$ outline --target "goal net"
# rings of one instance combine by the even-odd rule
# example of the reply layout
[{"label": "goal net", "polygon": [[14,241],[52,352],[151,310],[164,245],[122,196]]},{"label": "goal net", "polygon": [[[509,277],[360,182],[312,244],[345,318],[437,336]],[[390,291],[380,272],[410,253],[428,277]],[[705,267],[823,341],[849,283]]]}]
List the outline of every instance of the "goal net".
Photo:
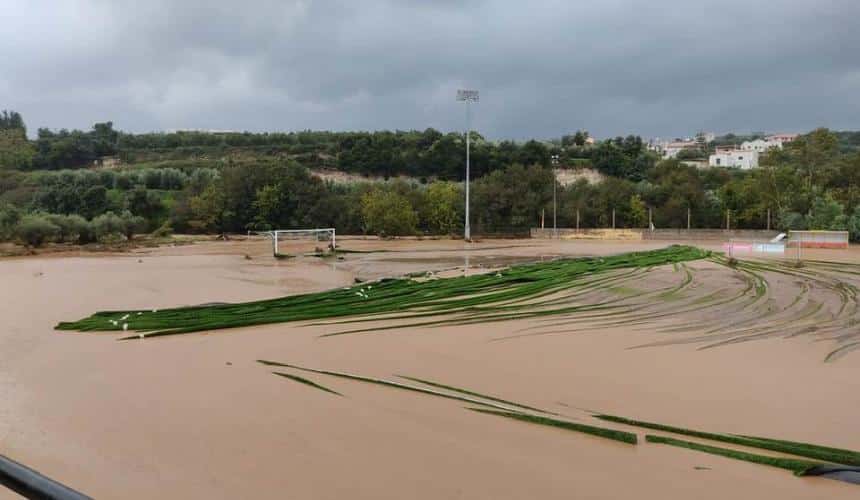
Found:
[{"label": "goal net", "polygon": [[272,242],[273,256],[278,257],[290,254],[295,254],[308,252],[325,253],[336,250],[336,236],[334,228],[325,228],[323,229],[305,229],[275,230],[262,233],[269,237]]},{"label": "goal net", "polygon": [[843,249],[849,248],[849,231],[821,231],[815,230],[813,231],[789,231],[789,235],[788,246],[792,247],[809,248],[820,248]]},{"label": "goal net", "polygon": [[775,238],[770,240],[755,240],[731,239],[727,242],[723,243],[723,247],[727,254],[732,257],[739,253],[781,254],[785,252],[785,245],[782,241]]}]

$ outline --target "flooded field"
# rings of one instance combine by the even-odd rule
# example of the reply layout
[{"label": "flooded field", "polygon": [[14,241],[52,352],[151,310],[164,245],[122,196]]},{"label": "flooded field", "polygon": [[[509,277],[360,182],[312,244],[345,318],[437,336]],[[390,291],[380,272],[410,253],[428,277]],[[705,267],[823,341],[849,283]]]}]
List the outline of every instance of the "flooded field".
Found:
[{"label": "flooded field", "polygon": [[[604,413],[695,429],[793,440],[859,450],[860,434],[853,432],[860,405],[860,320],[856,291],[860,283],[858,250],[805,250],[806,265],[800,269],[778,259],[746,259],[735,267],[717,257],[644,268],[613,269],[547,295],[525,298],[530,314],[498,319],[495,312],[455,311],[438,322],[392,315],[357,324],[331,320],[284,323],[120,342],[121,332],[57,332],[53,326],[104,310],[153,310],[199,304],[249,301],[346,287],[381,278],[430,271],[430,279],[490,273],[520,262],[549,262],[558,257],[600,256],[665,247],[666,243],[526,240],[490,240],[472,245],[450,240],[343,239],[338,244],[353,252],[330,258],[310,257],[314,244],[295,243],[285,249],[298,257],[276,261],[265,239],[202,243],[105,256],[47,256],[0,260],[0,398],[0,437],[3,453],[97,498],[404,498],[827,498],[855,498],[859,486],[822,478],[796,477],[784,470],[654,443],[630,444],[470,411],[474,397],[502,408],[523,407],[574,423],[603,426],[592,414]],[[460,399],[288,367],[260,364],[259,360],[416,386]],[[613,425],[619,431],[646,434],[633,426]]]}]

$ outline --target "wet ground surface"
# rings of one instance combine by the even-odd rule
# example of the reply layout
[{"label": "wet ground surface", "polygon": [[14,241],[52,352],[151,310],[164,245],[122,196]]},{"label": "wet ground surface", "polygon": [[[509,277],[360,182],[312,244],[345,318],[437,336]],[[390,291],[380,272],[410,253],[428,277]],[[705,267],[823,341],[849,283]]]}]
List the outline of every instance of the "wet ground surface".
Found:
[{"label": "wet ground surface", "polygon": [[[343,395],[337,396],[272,374],[255,360],[267,359],[396,380],[399,374],[441,382],[556,412],[573,421],[590,422],[586,409],[714,431],[761,435],[860,449],[860,435],[851,432],[860,410],[860,354],[852,348],[858,326],[855,269],[821,262],[796,270],[770,260],[735,269],[710,260],[609,276],[610,280],[564,300],[585,303],[610,302],[619,309],[608,316],[579,314],[503,322],[399,328],[363,334],[321,337],[346,325],[276,325],[121,343],[115,334],[56,332],[53,325],[104,310],[247,301],[350,285],[356,281],[429,270],[441,275],[461,275],[468,256],[469,274],[521,262],[565,256],[602,255],[665,246],[651,243],[488,241],[474,246],[450,240],[384,241],[342,238],[342,247],[359,251],[336,258],[299,257],[276,262],[266,241],[217,242],[110,256],[53,257],[0,260],[0,443],[3,453],[98,498],[345,498],[727,498],[855,498],[857,486],[818,478],[796,478],[785,471],[669,447],[607,443],[597,438],[476,414],[455,402],[312,374],[302,375]],[[807,258],[858,263],[854,249],[811,253]],[[313,251],[297,243],[294,254]]]}]

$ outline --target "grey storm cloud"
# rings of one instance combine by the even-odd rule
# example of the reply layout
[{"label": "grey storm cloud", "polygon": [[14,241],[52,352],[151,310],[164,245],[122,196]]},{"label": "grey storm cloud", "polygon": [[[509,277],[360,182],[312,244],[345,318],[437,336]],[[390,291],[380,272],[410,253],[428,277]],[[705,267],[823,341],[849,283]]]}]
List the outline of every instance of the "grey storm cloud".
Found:
[{"label": "grey storm cloud", "polygon": [[492,138],[556,137],[582,127],[599,136],[635,133],[650,136],[688,135],[697,130],[730,131],[805,131],[820,125],[840,129],[860,129],[860,3],[855,0],[688,1],[432,0],[245,0],[56,1],[0,0],[0,107],[21,111],[31,128],[88,128],[93,122],[111,120],[122,130],[143,131],[185,128],[251,130],[462,129],[463,109],[453,100],[457,88],[479,88],[482,101],[475,106],[475,128]]}]

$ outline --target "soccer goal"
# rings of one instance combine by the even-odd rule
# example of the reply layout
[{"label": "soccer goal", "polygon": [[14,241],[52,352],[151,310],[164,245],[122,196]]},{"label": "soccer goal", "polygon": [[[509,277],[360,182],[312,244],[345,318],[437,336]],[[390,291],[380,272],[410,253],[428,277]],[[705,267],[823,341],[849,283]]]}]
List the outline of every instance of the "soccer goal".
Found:
[{"label": "soccer goal", "polygon": [[732,239],[722,245],[728,255],[732,257],[739,253],[782,254],[785,250],[785,245],[778,237],[770,240],[754,240]]},{"label": "soccer goal", "polygon": [[813,248],[844,249],[849,248],[849,231],[823,231],[816,230],[812,231],[789,231],[788,247]]},{"label": "soccer goal", "polygon": [[322,242],[329,251],[336,250],[336,233],[334,228],[326,228],[322,229],[300,229],[267,231],[259,234],[264,234],[269,237],[272,241],[273,256],[280,257],[284,255],[281,251],[286,243],[299,242],[311,242],[315,245],[315,249],[319,249]]}]

